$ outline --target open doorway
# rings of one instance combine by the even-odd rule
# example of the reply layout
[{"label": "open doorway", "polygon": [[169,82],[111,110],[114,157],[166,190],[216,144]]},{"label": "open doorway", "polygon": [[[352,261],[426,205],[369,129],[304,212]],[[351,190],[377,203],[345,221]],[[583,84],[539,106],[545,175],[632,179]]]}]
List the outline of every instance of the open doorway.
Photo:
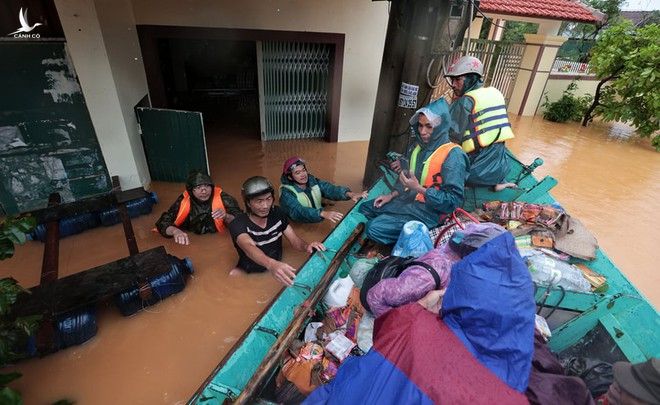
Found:
[{"label": "open doorway", "polygon": [[158,51],[168,108],[190,111],[198,111],[203,114],[207,137],[219,136],[228,131],[234,132],[240,131],[242,137],[259,138],[259,101],[258,96],[256,41],[239,41],[204,39],[170,38],[160,38],[158,42]]}]

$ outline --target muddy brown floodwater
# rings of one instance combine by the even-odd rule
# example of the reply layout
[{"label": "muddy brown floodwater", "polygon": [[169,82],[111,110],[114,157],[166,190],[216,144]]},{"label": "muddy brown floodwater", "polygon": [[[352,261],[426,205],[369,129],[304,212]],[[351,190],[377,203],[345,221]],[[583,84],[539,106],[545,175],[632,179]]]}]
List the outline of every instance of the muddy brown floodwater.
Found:
[{"label": "muddy brown floodwater", "polygon": [[[84,404],[183,404],[187,400],[281,288],[268,274],[232,277],[227,274],[238,258],[227,235],[191,236],[191,246],[179,246],[150,231],[157,217],[181,193],[182,185],[156,182],[152,186],[161,200],[152,214],[134,219],[133,224],[139,247],[143,250],[163,244],[170,254],[192,259],[196,271],[184,291],[129,318],[123,318],[111,304],[101,306],[98,315],[98,334],[85,344],[64,350],[46,357],[22,362],[3,371],[19,370],[24,376],[11,386],[21,391],[27,404],[46,404],[65,398]],[[587,129],[571,124],[553,124],[538,118],[517,118],[512,121],[517,136],[509,145],[522,161],[530,162],[539,155],[546,163],[536,171],[537,176],[551,174],[560,181],[552,193],[571,213],[579,217],[595,234],[604,250],[656,307],[660,305],[658,240],[660,184],[660,154],[653,151],[648,142],[629,138],[631,130],[623,125],[596,124]],[[209,131],[207,137],[212,177],[228,192],[238,198],[242,181],[250,175],[266,175],[277,185],[283,160],[292,155],[300,155],[308,161],[311,172],[321,178],[360,189],[368,142],[329,144],[317,141],[261,142],[238,131],[226,135]],[[99,228],[61,240],[60,246],[60,277],[122,258],[128,254],[120,224],[109,228]],[[18,248],[14,258],[0,262],[0,277],[12,276],[28,287],[38,284],[43,244],[30,242]],[[307,240],[322,239],[332,228],[331,224],[295,225],[295,229]],[[285,246],[285,260],[295,266],[302,264],[307,256]],[[351,203],[339,201],[334,208],[345,213],[350,209]]]}]

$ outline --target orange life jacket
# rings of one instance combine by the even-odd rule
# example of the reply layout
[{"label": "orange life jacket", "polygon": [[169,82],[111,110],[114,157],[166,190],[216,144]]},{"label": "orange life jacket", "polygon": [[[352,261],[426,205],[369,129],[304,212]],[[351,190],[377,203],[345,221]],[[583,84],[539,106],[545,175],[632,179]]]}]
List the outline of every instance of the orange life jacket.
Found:
[{"label": "orange life jacket", "polygon": [[[426,188],[435,187],[439,189],[440,184],[442,184],[442,178],[440,174],[441,172],[442,166],[450,151],[455,148],[460,148],[459,145],[450,142],[439,146],[423,164],[421,184]],[[418,193],[415,199],[420,202],[425,202],[425,198],[423,193]]]},{"label": "orange life jacket", "polygon": [[[189,192],[186,190],[183,194],[183,198],[180,205],[174,224],[177,228],[181,226],[189,215],[191,206],[191,200]],[[218,186],[215,186],[213,191],[212,204],[212,211],[222,209],[224,212],[225,208],[221,198],[222,189]],[[224,231],[225,225],[223,219],[214,219],[215,226],[218,232]]]}]

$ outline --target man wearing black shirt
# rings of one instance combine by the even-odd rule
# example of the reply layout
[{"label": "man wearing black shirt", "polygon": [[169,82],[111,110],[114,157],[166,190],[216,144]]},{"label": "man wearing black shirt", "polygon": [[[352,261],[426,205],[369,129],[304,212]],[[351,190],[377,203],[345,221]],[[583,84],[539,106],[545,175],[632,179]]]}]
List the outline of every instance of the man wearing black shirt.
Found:
[{"label": "man wearing black shirt", "polygon": [[286,286],[292,285],[296,274],[294,268],[288,264],[281,261],[282,255],[282,236],[284,235],[297,250],[304,251],[311,253],[315,250],[325,250],[324,245],[320,242],[307,243],[297,235],[288,223],[287,217],[278,207],[274,206],[274,190],[271,184],[266,178],[259,176],[254,176],[245,181],[242,187],[242,193],[245,203],[247,213],[238,214],[229,226],[233,242],[239,255],[239,261],[236,267],[229,274],[261,272],[267,271],[271,272],[272,276]]}]

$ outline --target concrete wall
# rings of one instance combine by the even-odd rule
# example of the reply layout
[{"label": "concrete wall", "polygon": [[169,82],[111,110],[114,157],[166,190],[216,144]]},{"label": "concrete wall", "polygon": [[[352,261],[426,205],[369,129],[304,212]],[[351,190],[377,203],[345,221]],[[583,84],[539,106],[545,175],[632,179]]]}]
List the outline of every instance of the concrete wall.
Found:
[{"label": "concrete wall", "polygon": [[387,2],[374,2],[366,0],[244,0],[239,2],[232,0],[200,0],[183,2],[179,0],[133,0],[133,8],[136,24],[231,28],[340,33],[345,34],[345,47],[340,107],[338,141],[369,140],[388,17]]},{"label": "concrete wall", "polygon": [[514,88],[508,104],[508,111],[511,113],[526,116],[534,115],[541,99],[547,79],[559,47],[565,42],[567,38],[552,35],[532,34],[524,34],[526,42],[526,46]]},{"label": "concrete wall", "polygon": [[[550,102],[557,101],[573,80],[574,76],[568,76],[565,78],[555,78],[558,76],[552,75],[548,80],[545,87],[544,94],[546,94]],[[574,95],[578,97],[588,94],[594,97],[598,80],[594,80],[595,76],[588,76],[584,75],[574,80],[577,85]],[[543,109],[540,104],[544,102],[545,97],[544,96],[539,105],[536,114],[543,114]]]},{"label": "concrete wall", "polygon": [[91,117],[110,175],[118,175],[124,189],[149,185],[150,177],[139,134],[133,107],[148,92],[133,16],[131,3],[127,0],[56,0],[55,2],[65,34],[72,59],[75,66]]}]

